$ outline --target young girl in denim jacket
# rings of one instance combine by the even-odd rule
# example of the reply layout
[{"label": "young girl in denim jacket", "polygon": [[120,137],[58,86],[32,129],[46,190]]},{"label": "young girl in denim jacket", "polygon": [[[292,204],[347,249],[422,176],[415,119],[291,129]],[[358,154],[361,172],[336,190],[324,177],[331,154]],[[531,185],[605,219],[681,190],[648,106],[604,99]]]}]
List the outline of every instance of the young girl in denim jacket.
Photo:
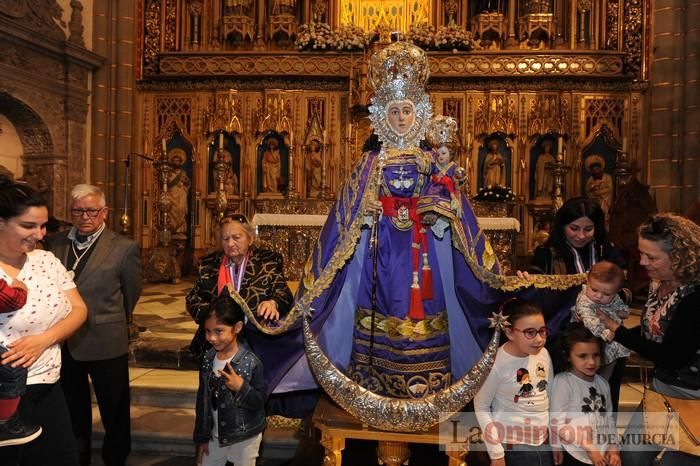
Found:
[{"label": "young girl in denim jacket", "polygon": [[228,460],[238,466],[255,466],[265,424],[265,407],[266,396],[262,364],[246,345],[238,342],[244,323],[244,314],[242,308],[225,290],[212,304],[199,324],[204,327],[207,341],[213,346],[203,357],[196,403],[196,418],[193,438],[197,446],[197,464],[204,466],[224,466]]}]

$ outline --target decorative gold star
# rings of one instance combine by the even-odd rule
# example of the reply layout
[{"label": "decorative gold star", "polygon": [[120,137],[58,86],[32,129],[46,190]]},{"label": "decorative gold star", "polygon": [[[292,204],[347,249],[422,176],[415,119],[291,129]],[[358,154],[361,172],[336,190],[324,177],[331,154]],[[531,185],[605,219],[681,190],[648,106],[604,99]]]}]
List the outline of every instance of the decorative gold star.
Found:
[{"label": "decorative gold star", "polygon": [[502,312],[496,313],[492,311],[492,317],[488,318],[490,322],[489,328],[497,328],[502,330],[511,325],[508,321],[506,316],[504,316]]}]

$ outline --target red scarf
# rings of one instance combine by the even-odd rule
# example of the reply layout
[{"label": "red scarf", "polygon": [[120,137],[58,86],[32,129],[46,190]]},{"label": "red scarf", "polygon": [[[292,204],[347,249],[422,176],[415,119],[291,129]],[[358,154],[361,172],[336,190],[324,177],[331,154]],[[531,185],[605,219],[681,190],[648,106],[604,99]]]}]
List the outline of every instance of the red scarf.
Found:
[{"label": "red scarf", "polygon": [[[230,285],[232,289],[238,292],[245,273],[245,269],[248,261],[249,253],[246,254],[241,264],[239,270],[238,283],[233,283],[231,279],[231,275],[229,271],[229,258],[225,254],[220,265],[217,280],[217,295],[220,295],[223,289]],[[237,284],[239,288],[235,288]]]}]

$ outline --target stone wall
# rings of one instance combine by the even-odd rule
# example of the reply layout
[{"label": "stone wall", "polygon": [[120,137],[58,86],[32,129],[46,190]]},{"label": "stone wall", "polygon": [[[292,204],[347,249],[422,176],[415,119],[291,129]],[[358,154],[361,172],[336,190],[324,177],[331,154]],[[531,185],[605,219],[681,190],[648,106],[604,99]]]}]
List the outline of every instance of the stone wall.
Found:
[{"label": "stone wall", "polygon": [[82,4],[76,0],[70,3],[70,18],[67,24],[63,19],[64,10],[56,1],[44,0],[29,3],[25,0],[11,3],[0,1],[0,111],[13,126],[21,143],[23,172],[23,179],[46,194],[52,214],[61,219],[67,219],[67,204],[70,187],[76,183],[85,182],[88,153],[87,143],[90,82],[90,73],[103,63],[103,59],[85,48],[82,36]]}]

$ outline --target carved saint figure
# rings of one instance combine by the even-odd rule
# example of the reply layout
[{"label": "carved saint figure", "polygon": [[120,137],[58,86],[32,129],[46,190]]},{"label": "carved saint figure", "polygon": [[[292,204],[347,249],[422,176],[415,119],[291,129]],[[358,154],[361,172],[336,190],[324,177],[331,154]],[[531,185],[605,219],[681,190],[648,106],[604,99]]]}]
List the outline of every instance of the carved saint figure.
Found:
[{"label": "carved saint figure", "polygon": [[234,171],[230,170],[226,173],[226,178],[224,182],[225,189],[227,196],[231,196],[238,195],[239,191],[238,187],[239,183],[238,177]]},{"label": "carved saint figure", "polygon": [[499,141],[497,139],[493,139],[488,143],[489,151],[484,160],[483,167],[483,186],[506,186],[506,160],[499,151],[500,145]]},{"label": "carved saint figure", "polygon": [[307,148],[306,169],[307,197],[312,198],[318,198],[321,193],[322,184],[321,180],[322,174],[322,146],[319,140],[313,139],[310,142]]},{"label": "carved saint figure", "polygon": [[172,207],[170,211],[171,227],[171,231],[175,237],[181,238],[186,236],[187,226],[188,202],[189,191],[191,186],[191,181],[183,167],[186,157],[185,153],[182,149],[176,148],[171,150],[168,156],[168,160],[170,164],[170,170],[168,174],[168,190],[172,203]]},{"label": "carved saint figure", "polygon": [[585,194],[591,199],[597,201],[607,217],[613,201],[613,182],[612,178],[609,174],[604,172],[605,166],[605,161],[600,155],[592,155],[586,158],[585,165],[590,174],[585,186]]},{"label": "carved saint figure", "polygon": [[293,16],[296,12],[296,0],[272,0],[271,15],[288,15]]},{"label": "carved saint figure", "polygon": [[555,163],[555,158],[552,152],[552,141],[548,140],[545,140],[542,145],[543,152],[537,157],[535,176],[535,192],[536,198],[550,198],[554,187],[554,179],[551,170],[547,170],[547,163]]},{"label": "carved saint figure", "polygon": [[263,155],[262,161],[263,181],[263,192],[272,193],[279,193],[279,184],[281,173],[281,158],[277,139],[270,137],[267,141],[267,147]]},{"label": "carved saint figure", "polygon": [[317,23],[326,22],[326,14],[328,7],[328,0],[312,0],[312,7],[311,7],[313,15],[313,20]]},{"label": "carved saint figure", "polygon": [[[226,166],[224,180],[224,188],[228,197],[239,194],[239,182],[238,177],[233,169],[232,154],[226,149],[222,150],[223,161]],[[214,174],[214,180],[216,180],[216,171]],[[216,183],[215,181],[214,190],[217,189]],[[216,170],[216,165],[214,165],[214,170]]]},{"label": "carved saint figure", "polygon": [[224,0],[224,16],[245,16],[249,17],[251,9],[251,4],[250,0]]}]

